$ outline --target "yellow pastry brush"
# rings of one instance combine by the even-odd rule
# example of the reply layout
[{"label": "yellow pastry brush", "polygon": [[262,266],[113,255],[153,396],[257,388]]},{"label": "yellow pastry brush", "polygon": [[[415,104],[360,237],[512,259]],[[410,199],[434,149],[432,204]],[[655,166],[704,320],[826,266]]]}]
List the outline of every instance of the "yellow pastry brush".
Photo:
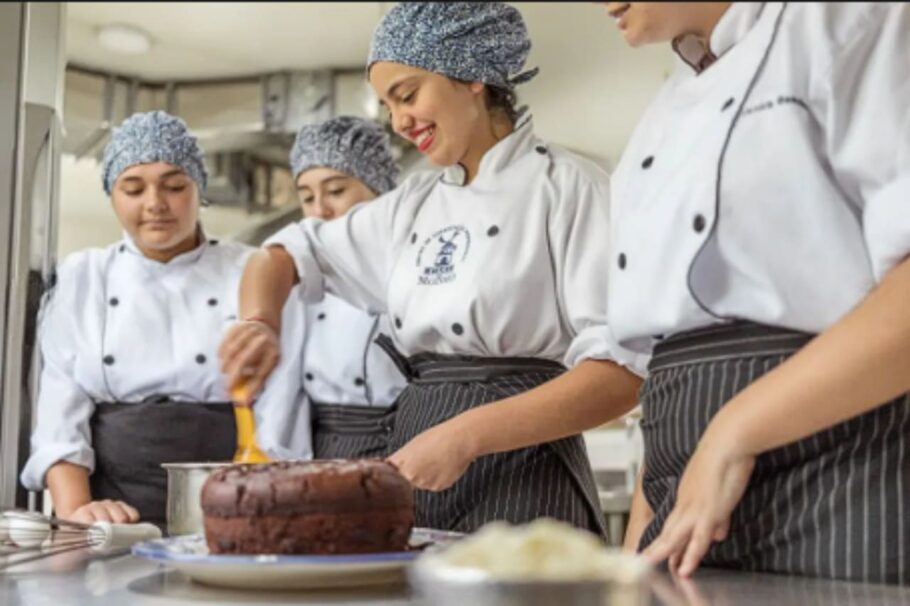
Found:
[{"label": "yellow pastry brush", "polygon": [[270,461],[269,457],[259,448],[256,442],[256,432],[255,421],[251,405],[246,404],[248,396],[248,386],[245,381],[241,381],[231,389],[237,430],[237,447],[233,459],[233,463],[265,463]]}]

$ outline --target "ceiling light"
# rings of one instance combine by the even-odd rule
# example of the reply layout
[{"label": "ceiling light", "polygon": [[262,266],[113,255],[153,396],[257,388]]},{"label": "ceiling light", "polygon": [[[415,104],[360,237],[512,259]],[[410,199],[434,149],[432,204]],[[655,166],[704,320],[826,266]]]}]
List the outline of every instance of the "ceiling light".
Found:
[{"label": "ceiling light", "polygon": [[126,54],[141,54],[150,51],[152,41],[148,33],[141,29],[134,26],[123,24],[109,24],[98,29],[97,36],[100,44],[109,50]]}]

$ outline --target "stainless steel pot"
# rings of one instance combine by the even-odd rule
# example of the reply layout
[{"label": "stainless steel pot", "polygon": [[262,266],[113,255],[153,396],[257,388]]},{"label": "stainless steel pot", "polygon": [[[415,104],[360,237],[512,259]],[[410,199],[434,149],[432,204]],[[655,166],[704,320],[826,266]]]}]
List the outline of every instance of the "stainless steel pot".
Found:
[{"label": "stainless steel pot", "polygon": [[200,501],[201,490],[204,483],[214,470],[233,464],[229,462],[214,463],[166,463],[161,466],[167,470],[167,505],[166,509],[167,531],[170,536],[189,534],[204,533],[203,517]]}]

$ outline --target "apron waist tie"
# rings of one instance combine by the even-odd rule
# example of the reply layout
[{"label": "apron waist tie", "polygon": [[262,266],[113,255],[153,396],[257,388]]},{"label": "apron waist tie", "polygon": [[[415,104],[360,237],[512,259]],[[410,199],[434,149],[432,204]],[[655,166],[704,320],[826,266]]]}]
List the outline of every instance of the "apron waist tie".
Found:
[{"label": "apron waist tie", "polygon": [[384,435],[390,432],[390,418],[394,416],[394,407],[385,407],[339,404],[332,404],[321,402],[311,401],[313,418],[312,422],[314,431],[323,431],[333,433],[352,433],[370,435]]},{"label": "apron waist tie", "polygon": [[375,341],[390,357],[405,377],[411,382],[426,384],[433,383],[461,382],[466,383],[487,381],[504,376],[537,373],[561,374],[567,369],[559,362],[539,358],[519,357],[487,357],[456,354],[441,354],[425,352],[406,357],[396,349],[391,339],[382,333]]},{"label": "apron waist tie", "polygon": [[390,337],[384,333],[380,333],[374,341],[389,357],[402,374],[409,382],[415,378],[414,372],[409,363],[408,358],[398,351]]},{"label": "apron waist tie", "polygon": [[751,357],[790,354],[806,345],[815,335],[784,328],[768,326],[746,321],[738,321],[730,323],[700,328],[675,334],[656,344],[648,369],[651,373],[675,366]]},{"label": "apron waist tie", "polygon": [[511,375],[524,375],[530,373],[542,373],[556,376],[567,370],[563,365],[555,361],[533,358],[503,357],[482,357],[421,353],[409,358],[409,363],[415,372],[415,383],[463,383],[484,382]]}]

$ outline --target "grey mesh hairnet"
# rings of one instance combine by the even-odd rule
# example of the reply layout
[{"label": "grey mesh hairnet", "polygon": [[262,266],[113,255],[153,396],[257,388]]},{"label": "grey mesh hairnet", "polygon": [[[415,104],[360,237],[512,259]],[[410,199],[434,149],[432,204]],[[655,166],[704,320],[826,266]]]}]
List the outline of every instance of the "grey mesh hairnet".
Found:
[{"label": "grey mesh hairnet", "polygon": [[329,167],[357,178],[379,195],[395,188],[399,169],[393,157],[388,135],[378,123],[352,116],[339,116],[317,124],[304,126],[298,133],[290,154],[290,162],[295,180],[303,171],[316,167]]},{"label": "grey mesh hairnet", "polygon": [[418,67],[456,79],[481,82],[511,91],[517,85],[528,81],[537,74],[537,68],[522,73],[531,45],[525,24],[519,11],[513,7],[501,2],[401,2],[392,8],[382,19],[374,32],[367,70],[378,61],[388,61]]},{"label": "grey mesh hairnet", "polygon": [[149,112],[133,114],[118,127],[113,130],[112,138],[105,148],[103,157],[102,176],[104,191],[109,195],[117,178],[126,169],[137,164],[157,162],[164,162],[181,167],[195,182],[202,193],[206,189],[207,173],[203,153],[195,137],[190,134],[186,124],[182,119],[162,111],[158,110]]}]

